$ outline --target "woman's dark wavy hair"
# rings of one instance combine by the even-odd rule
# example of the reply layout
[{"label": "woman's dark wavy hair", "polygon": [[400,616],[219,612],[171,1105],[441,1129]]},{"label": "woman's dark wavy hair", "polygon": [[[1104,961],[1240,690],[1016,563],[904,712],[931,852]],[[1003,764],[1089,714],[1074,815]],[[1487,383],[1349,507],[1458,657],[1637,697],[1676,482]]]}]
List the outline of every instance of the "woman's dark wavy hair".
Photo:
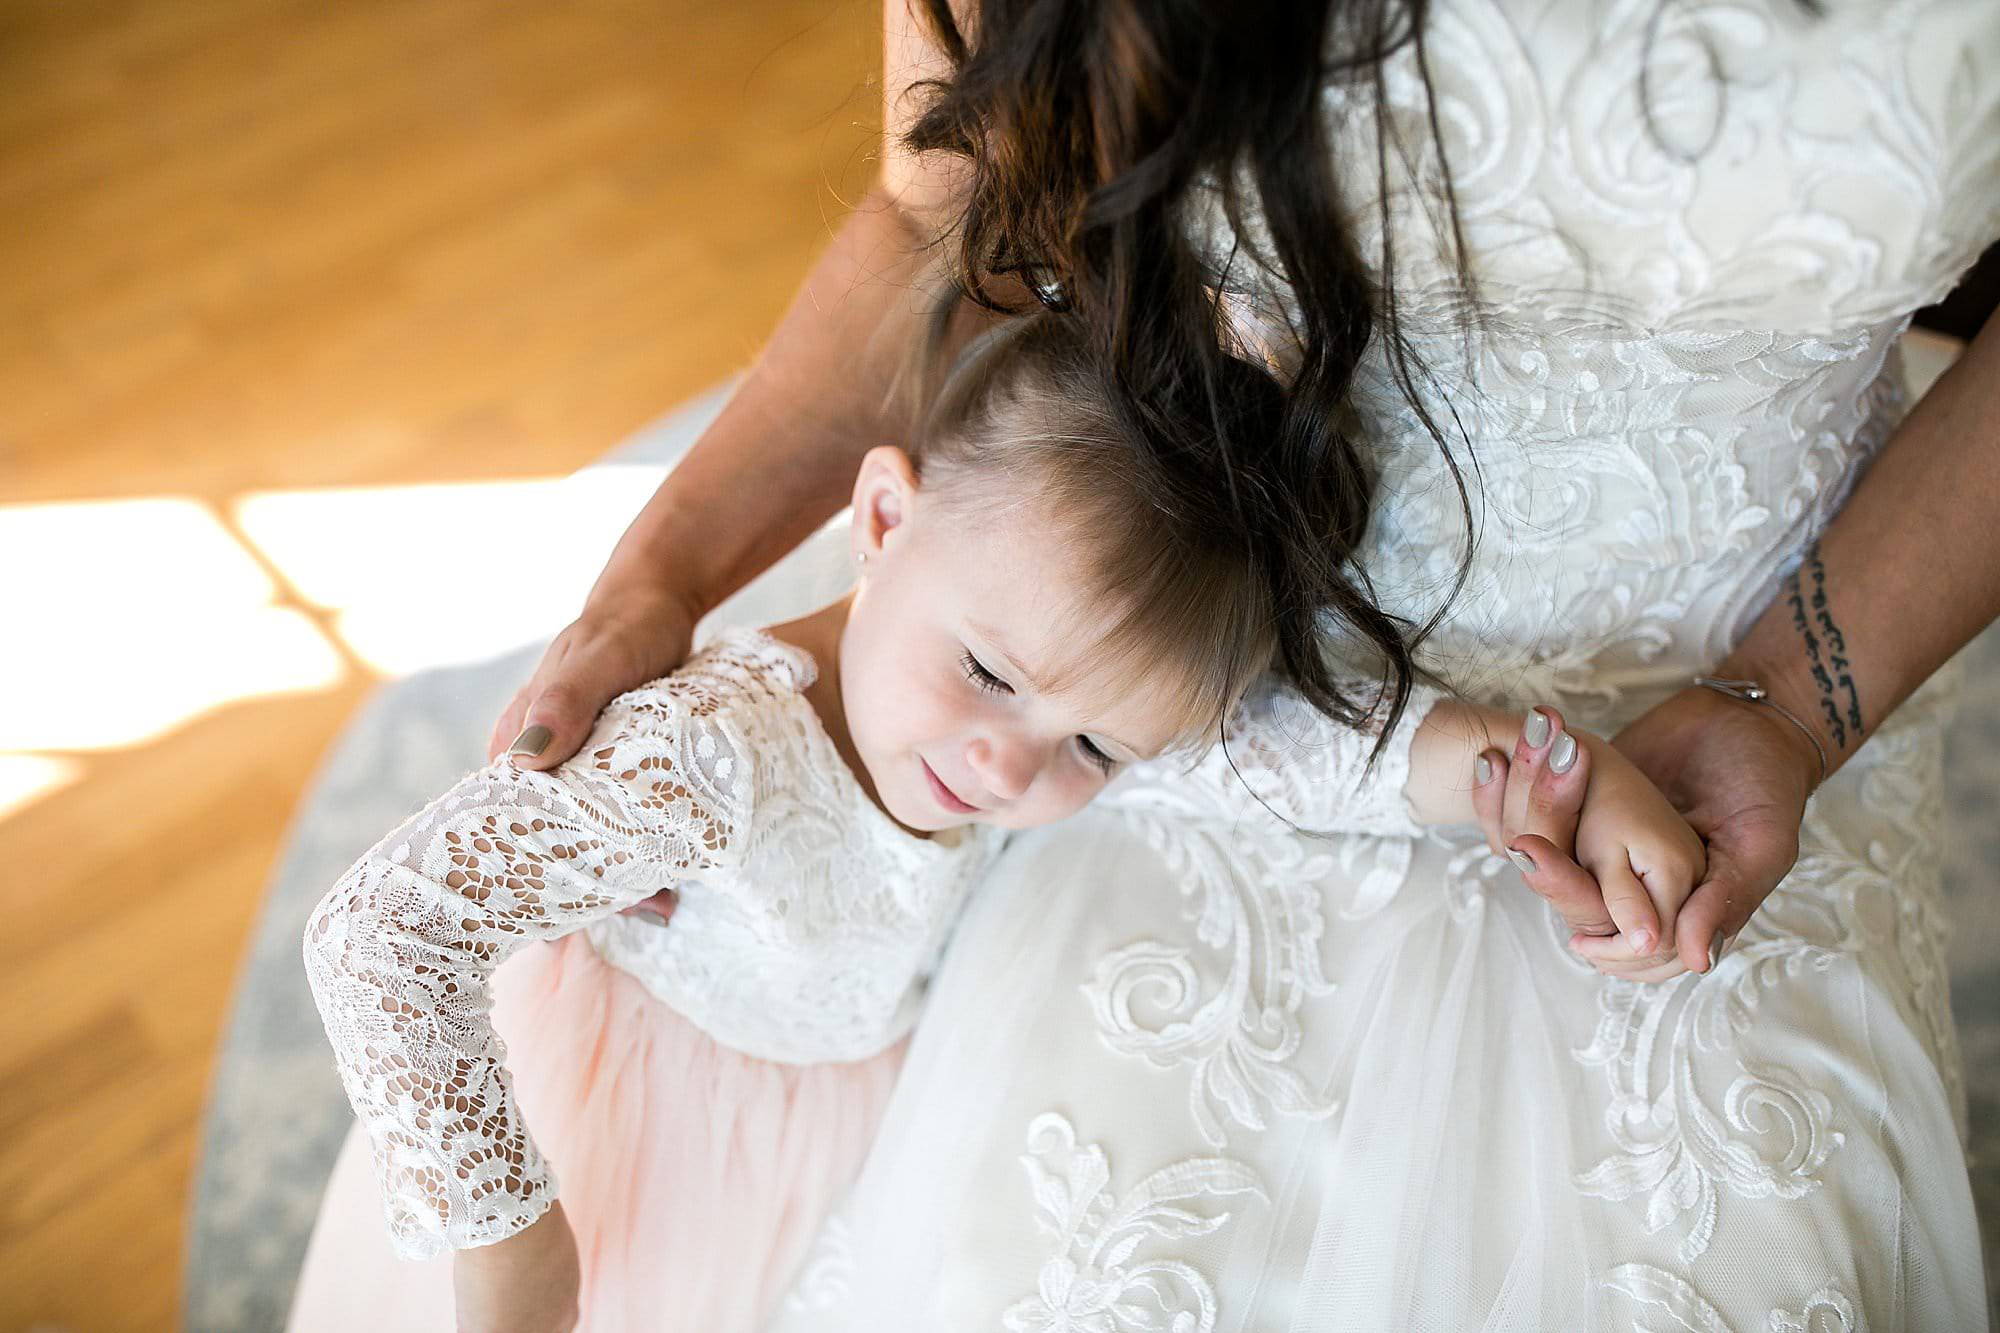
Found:
[{"label": "woman's dark wavy hair", "polygon": [[[993,310],[1012,309],[994,279],[1015,274],[1084,326],[1113,369],[1122,428],[1149,448],[1173,484],[1217,493],[1269,581],[1277,617],[1274,668],[1326,715],[1357,724],[1388,705],[1376,724],[1389,734],[1419,673],[1412,654],[1443,613],[1418,626],[1384,611],[1352,557],[1368,526],[1373,481],[1348,418],[1348,398],[1363,351],[1380,336],[1392,375],[1447,461],[1468,531],[1452,595],[1468,573],[1473,510],[1454,449],[1414,388],[1425,371],[1404,340],[1393,288],[1377,286],[1344,219],[1322,100],[1329,78],[1372,90],[1379,128],[1388,126],[1383,61],[1408,46],[1428,87],[1424,29],[1428,0],[1245,0],[981,0],[968,34],[943,0],[923,0],[936,39],[953,72],[913,91],[927,99],[905,141],[914,152],[960,154],[973,166],[963,213],[946,239],[953,281],[961,294]],[[1221,276],[1190,234],[1190,195],[1212,187],[1239,237],[1251,204],[1262,211],[1270,254],[1258,256],[1295,294],[1301,359],[1277,414],[1240,412],[1243,372],[1222,338]],[[1323,649],[1330,626],[1377,655],[1385,686],[1377,699],[1355,700],[1344,693]],[[1443,178],[1453,262],[1470,290],[1448,170]],[[1378,128],[1372,148],[1386,203],[1389,130]],[[1395,272],[1394,240],[1383,227],[1376,271]]]}]

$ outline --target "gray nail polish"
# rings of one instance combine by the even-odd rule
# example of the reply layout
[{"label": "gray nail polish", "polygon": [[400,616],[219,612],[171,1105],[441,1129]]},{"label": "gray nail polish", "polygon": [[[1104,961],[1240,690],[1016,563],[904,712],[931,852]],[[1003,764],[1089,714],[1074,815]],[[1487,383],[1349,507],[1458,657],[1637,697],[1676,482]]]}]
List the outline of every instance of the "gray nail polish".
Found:
[{"label": "gray nail polish", "polygon": [[1567,773],[1573,767],[1577,753],[1577,745],[1573,735],[1566,731],[1556,740],[1551,752],[1549,764],[1552,771],[1558,775]]},{"label": "gray nail polish", "polygon": [[1510,848],[1507,853],[1510,858],[1523,873],[1530,874],[1534,873],[1536,869],[1534,861],[1525,852]]},{"label": "gray nail polish", "polygon": [[528,757],[538,756],[547,746],[552,738],[552,733],[547,726],[536,724],[528,727],[518,736],[508,750],[509,755],[520,755]]},{"label": "gray nail polish", "polygon": [[1493,767],[1489,758],[1482,754],[1476,759],[1476,783],[1483,786],[1493,778]]},{"label": "gray nail polish", "polygon": [[1528,713],[1524,728],[1523,736],[1529,748],[1539,748],[1548,742],[1551,728],[1549,718],[1538,710],[1532,710]]},{"label": "gray nail polish", "polygon": [[1712,973],[1718,966],[1731,941],[1729,937],[1718,934],[1712,938],[1708,953],[1708,971]]}]

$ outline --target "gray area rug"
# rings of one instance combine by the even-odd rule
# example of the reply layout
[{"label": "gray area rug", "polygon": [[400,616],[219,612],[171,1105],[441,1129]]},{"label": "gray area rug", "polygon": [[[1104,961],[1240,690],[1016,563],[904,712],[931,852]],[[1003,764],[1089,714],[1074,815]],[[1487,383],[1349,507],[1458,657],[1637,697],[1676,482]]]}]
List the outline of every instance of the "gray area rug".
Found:
[{"label": "gray area rug", "polygon": [[[491,662],[421,673],[380,690],[338,741],[301,805],[253,938],[212,1087],[191,1211],[184,1305],[185,1328],[203,1333],[254,1333],[281,1328],[320,1194],[350,1117],[299,962],[299,940],[307,914],[336,876],[388,829],[484,758],[484,741],[494,716],[540,658],[541,642]],[[2000,626],[1966,649],[1962,715],[1947,744],[1946,892],[1953,925],[1950,956],[1953,1001],[1970,1087],[1974,1184],[1991,1257],[2000,1238],[2000,915],[1994,899],[2000,856]],[[678,457],[720,409],[721,391],[689,405],[633,440],[613,462],[664,464]],[[783,606],[755,586],[718,616],[769,621],[808,610],[823,588]],[[1989,1287],[2000,1293],[2000,1276],[1989,1258]]]}]

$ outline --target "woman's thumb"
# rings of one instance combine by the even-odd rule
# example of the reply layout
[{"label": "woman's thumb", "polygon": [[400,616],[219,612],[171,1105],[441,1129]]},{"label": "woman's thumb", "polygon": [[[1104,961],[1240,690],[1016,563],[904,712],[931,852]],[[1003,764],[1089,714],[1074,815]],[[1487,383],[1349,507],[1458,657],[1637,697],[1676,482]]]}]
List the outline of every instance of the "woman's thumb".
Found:
[{"label": "woman's thumb", "polygon": [[581,747],[589,728],[609,696],[588,695],[577,686],[559,678],[530,697],[523,714],[521,730],[507,747],[507,758],[519,769],[548,770],[568,759]]}]

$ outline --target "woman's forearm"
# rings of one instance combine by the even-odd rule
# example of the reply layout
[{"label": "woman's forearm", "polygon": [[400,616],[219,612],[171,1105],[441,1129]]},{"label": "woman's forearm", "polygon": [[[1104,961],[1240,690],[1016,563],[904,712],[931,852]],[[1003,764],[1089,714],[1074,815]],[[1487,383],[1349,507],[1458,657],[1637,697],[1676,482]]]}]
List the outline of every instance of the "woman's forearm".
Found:
[{"label": "woman's forearm", "polygon": [[[1838,767],[1909,694],[2000,612],[2000,357],[2000,321],[1992,321],[1915,408],[1768,608],[1717,671],[1720,675],[1756,679],[1784,706],[1811,727],[1824,747],[1829,772]],[[1782,721],[1809,773],[1817,779],[1819,762],[1807,739]]]},{"label": "woman's forearm", "polygon": [[703,612],[775,561],[845,503],[859,459],[869,447],[893,438],[886,402],[894,373],[922,317],[919,281],[924,262],[923,244],[902,210],[878,189],[840,226],[737,392],[627,529],[592,592],[592,598],[621,584],[670,584]]},{"label": "woman's forearm", "polygon": [[[860,458],[873,446],[902,439],[891,392],[930,316],[934,238],[946,234],[959,215],[968,177],[962,155],[914,151],[910,132],[937,80],[950,77],[953,62],[937,48],[922,0],[885,0],[882,145],[877,185],[838,229],[731,401],[628,526],[576,618],[555,635],[529,679],[497,716],[487,744],[490,757],[506,753],[517,767],[547,771],[573,755],[606,701],[684,662],[701,617],[793,547],[847,500]],[[992,315],[960,300],[941,354],[993,321]],[[1019,287],[995,295],[1020,307]]]},{"label": "woman's forearm", "polygon": [[[874,445],[900,442],[907,425],[891,407],[891,395],[931,317],[937,284],[925,281],[934,257],[921,218],[899,204],[889,187],[877,187],[840,226],[734,396],[627,528],[590,596],[632,583],[669,586],[702,615],[776,561],[847,503],[860,458]],[[961,300],[947,338],[945,356],[1000,317]],[[1010,300],[1025,294],[1013,284],[995,284],[996,294]]]}]

